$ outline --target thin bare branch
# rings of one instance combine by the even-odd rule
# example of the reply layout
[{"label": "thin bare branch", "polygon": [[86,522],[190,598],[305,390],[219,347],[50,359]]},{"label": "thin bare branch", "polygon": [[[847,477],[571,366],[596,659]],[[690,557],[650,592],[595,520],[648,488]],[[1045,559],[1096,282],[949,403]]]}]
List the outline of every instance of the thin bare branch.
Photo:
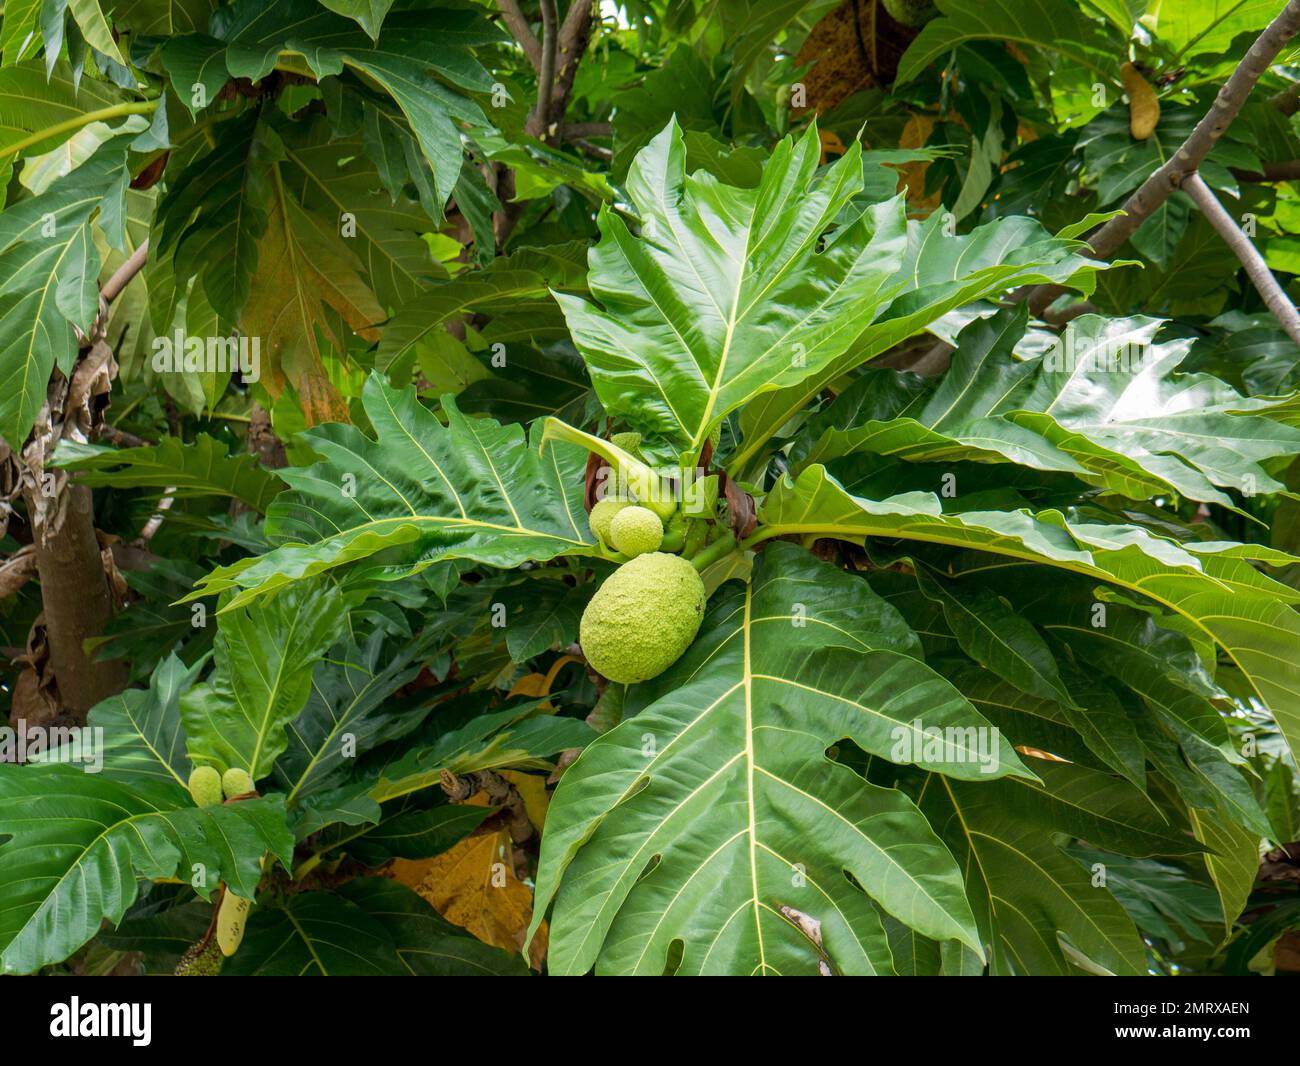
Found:
[{"label": "thin bare branch", "polygon": [[592,137],[611,137],[613,130],[611,122],[599,122],[565,123],[561,129],[561,139],[568,140],[586,139]]},{"label": "thin bare branch", "polygon": [[542,53],[541,46],[531,29],[516,0],[497,0],[497,6],[509,31],[521,48],[535,72],[540,72],[542,63]]},{"label": "thin bare branch", "polygon": [[111,303],[143,267],[147,259],[150,241],[146,238],[103,285],[100,294],[105,303]]},{"label": "thin bare branch", "polygon": [[[1219,92],[1211,109],[1200,121],[1180,148],[1137,189],[1123,205],[1124,214],[1110,220],[1090,235],[1088,241],[1095,258],[1106,258],[1114,254],[1129,238],[1180,186],[1187,176],[1194,173],[1236,117],[1259,79],[1300,28],[1300,0],[1288,0],[1287,4],[1255,41]],[[1038,315],[1064,290],[1061,286],[1042,285],[1028,293],[1031,309]]]},{"label": "thin bare branch", "polygon": [[172,494],[176,491],[175,487],[167,487],[159,503],[155,512],[142,528],[139,536],[135,542],[136,547],[145,548],[161,526],[175,499]]},{"label": "thin bare branch", "polygon": [[1182,187],[1242,263],[1249,277],[1268,307],[1294,342],[1300,345],[1300,313],[1285,294],[1258,251],[1218,200],[1199,174],[1194,173],[1183,177]]},{"label": "thin bare branch", "polygon": [[543,30],[541,64],[538,76],[537,101],[527,123],[527,133],[544,140],[548,138],[551,105],[555,83],[556,58],[558,46],[558,13],[555,0],[540,0]]},{"label": "thin bare branch", "polygon": [[[594,5],[588,0],[573,0],[556,35],[555,55],[550,79],[541,76],[543,46],[538,45],[539,93],[538,106],[530,113],[527,129],[531,135],[546,139],[563,128],[563,119],[569,103],[579,62],[588,45],[594,22]],[[513,170],[498,163],[493,169],[492,187],[503,207],[493,215],[493,229],[498,251],[503,250],[526,205],[514,200],[516,184]],[[555,13],[554,1],[542,6],[545,21],[547,6]],[[549,83],[549,94],[541,87]]]},{"label": "thin bare branch", "polygon": [[36,550],[34,545],[28,544],[20,548],[12,555],[0,562],[0,601],[14,594],[38,573]]},{"label": "thin bare branch", "polygon": [[611,162],[613,158],[613,153],[611,149],[596,145],[582,138],[577,138],[572,141],[573,145],[586,154],[605,163]]},{"label": "thin bare branch", "polygon": [[152,442],[105,422],[98,429],[98,439],[122,448],[150,446]]}]

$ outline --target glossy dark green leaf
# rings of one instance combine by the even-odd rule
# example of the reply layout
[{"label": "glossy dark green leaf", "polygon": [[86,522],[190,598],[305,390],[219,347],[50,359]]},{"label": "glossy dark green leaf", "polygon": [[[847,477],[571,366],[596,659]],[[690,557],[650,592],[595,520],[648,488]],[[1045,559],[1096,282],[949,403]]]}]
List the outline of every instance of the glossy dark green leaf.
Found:
[{"label": "glossy dark green leaf", "polygon": [[[835,570],[792,545],[772,544],[762,554],[751,585],[729,584],[714,598],[693,648],[665,674],[633,692],[641,709],[591,744],[563,776],[548,813],[533,926],[553,899],[548,965],[553,973],[661,973],[674,940],[684,941],[678,973],[818,973],[820,955],[794,920],[794,911],[820,920],[827,962],[845,973],[890,973],[893,965],[873,902],[927,937],[971,942],[971,919],[952,859],[903,793],[869,784],[825,753],[844,738],[870,753],[975,780],[1027,772],[1009,747],[958,691],[910,654],[916,639],[864,582]],[[951,739],[931,747],[929,732]]]},{"label": "glossy dark green leaf", "polygon": [[135,782],[129,785],[67,765],[31,767],[0,762],[0,838],[0,892],[6,903],[0,914],[0,968],[6,973],[27,973],[68,956],[98,931],[102,920],[118,922],[137,897],[139,880],[182,877],[206,897],[224,880],[239,894],[252,898],[262,874],[261,857],[268,850],[288,865],[293,844],[284,822],[283,799],[274,797],[197,809],[183,787],[175,782]]},{"label": "glossy dark green leaf", "polygon": [[552,445],[542,458],[520,428],[462,416],[449,396],[443,401],[449,424],[445,426],[418,403],[413,389],[393,390],[376,374],[365,385],[364,406],[379,439],[370,438],[352,425],[330,424],[314,428],[301,436],[323,460],[308,468],[280,472],[290,489],[269,508],[266,532],[280,547],[212,572],[198,594],[238,589],[227,609],[303,578],[386,551],[387,574],[394,577],[416,572],[439,560],[468,559],[505,567],[566,554],[587,554],[594,550],[581,505],[583,452],[566,444]]}]

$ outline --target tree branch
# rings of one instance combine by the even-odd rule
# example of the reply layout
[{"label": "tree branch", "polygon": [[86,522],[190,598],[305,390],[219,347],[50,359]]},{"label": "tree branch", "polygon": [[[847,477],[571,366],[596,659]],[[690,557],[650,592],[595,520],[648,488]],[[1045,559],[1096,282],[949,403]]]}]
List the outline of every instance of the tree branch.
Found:
[{"label": "tree branch", "polygon": [[1242,263],[1249,277],[1271,311],[1294,342],[1300,345],[1300,313],[1287,297],[1270,271],[1259,252],[1234,221],[1198,173],[1194,173],[1183,177],[1182,188],[1191,198]]},{"label": "tree branch", "polygon": [[146,263],[149,249],[149,241],[147,237],[119,267],[109,279],[101,286],[99,296],[99,311],[88,335],[79,334],[82,348],[86,349],[102,338],[107,323],[109,306],[112,302],[140,271]]},{"label": "tree branch", "polygon": [[[1180,148],[1137,189],[1123,205],[1124,213],[1104,224],[1087,239],[1095,258],[1106,258],[1114,254],[1145,221],[1179,188],[1186,177],[1194,173],[1238,114],[1255,85],[1286,44],[1300,29],[1300,0],[1288,0],[1287,4],[1255,41],[1219,92],[1211,109],[1200,121]],[[1028,294],[1031,310],[1039,314],[1065,289],[1052,285],[1040,285]]]},{"label": "tree branch", "polygon": [[509,31],[519,45],[535,71],[540,72],[542,60],[541,46],[532,31],[516,0],[497,0],[497,6]]},{"label": "tree branch", "polygon": [[35,545],[27,544],[18,549],[15,553],[0,563],[0,601],[16,593],[27,581],[36,576],[38,571]]},{"label": "tree branch", "polygon": [[[572,0],[560,32],[556,76],[556,91],[562,98],[566,107],[571,94],[579,60],[587,48],[595,18],[593,0]],[[554,122],[564,114],[561,107],[559,116],[552,116]]]},{"label": "tree branch", "polygon": [[101,297],[105,303],[111,303],[143,267],[146,263],[149,249],[149,241],[147,237],[103,285],[100,292]]},{"label": "tree branch", "polygon": [[560,139],[568,141],[593,137],[612,137],[612,122],[600,122],[566,123],[561,127]]},{"label": "tree branch", "polygon": [[[537,104],[529,116],[525,131],[543,141],[550,138],[552,130],[560,131],[571,95],[579,61],[588,44],[594,20],[594,10],[592,0],[573,0],[558,31],[553,30],[559,18],[554,0],[544,0],[542,5],[545,41],[538,48],[539,87]],[[494,190],[503,208],[493,216],[493,229],[498,251],[503,250],[526,205],[514,200],[516,184],[513,171],[498,163],[493,169],[495,177]]]},{"label": "tree branch", "polygon": [[586,154],[607,164],[612,162],[613,156],[612,150],[592,143],[582,138],[576,138],[571,142],[575,147]]},{"label": "tree branch", "polygon": [[541,65],[539,70],[537,101],[526,125],[526,133],[546,141],[550,124],[549,118],[555,81],[556,56],[558,47],[557,34],[558,15],[555,0],[541,0],[543,35],[541,50]]}]

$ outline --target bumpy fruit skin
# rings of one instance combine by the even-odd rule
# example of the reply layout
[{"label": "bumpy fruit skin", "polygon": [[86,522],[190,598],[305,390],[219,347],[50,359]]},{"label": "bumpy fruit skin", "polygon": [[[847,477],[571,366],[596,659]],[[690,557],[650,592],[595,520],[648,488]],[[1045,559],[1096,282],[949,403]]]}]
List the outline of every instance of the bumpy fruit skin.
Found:
[{"label": "bumpy fruit skin", "polygon": [[1125,62],[1121,68],[1122,83],[1129,98],[1130,118],[1130,133],[1135,140],[1144,140],[1149,138],[1155,130],[1160,116],[1160,105],[1158,95],[1154,89],[1131,62]]},{"label": "bumpy fruit skin", "polygon": [[641,555],[620,567],[596,592],[581,618],[579,640],[588,663],[604,677],[619,683],[632,684],[655,677],[672,665],[688,649],[700,627],[707,597],[701,579],[690,563],[678,556],[657,552]]},{"label": "bumpy fruit skin", "polygon": [[615,515],[630,505],[629,501],[607,497],[597,501],[589,514],[589,526],[593,534],[604,545],[611,546],[610,524]]},{"label": "bumpy fruit skin", "polygon": [[640,448],[642,437],[640,433],[628,431],[615,434],[611,436],[610,443],[637,458],[642,458]]},{"label": "bumpy fruit skin", "polygon": [[228,769],[222,776],[221,783],[223,792],[226,799],[232,799],[255,791],[255,784],[248,772],[238,767]]},{"label": "bumpy fruit skin", "polygon": [[181,957],[173,973],[177,976],[214,976],[219,975],[225,960],[215,939],[211,939],[205,946],[201,941],[191,945]]},{"label": "bumpy fruit skin", "polygon": [[192,772],[187,783],[190,794],[197,807],[204,807],[218,805],[223,801],[221,774],[214,766],[197,766]]},{"label": "bumpy fruit skin", "polygon": [[935,4],[930,0],[884,0],[884,6],[892,18],[903,25],[918,29],[923,26],[938,14]]},{"label": "bumpy fruit skin", "polygon": [[641,506],[630,506],[619,511],[610,522],[610,537],[613,548],[631,558],[657,551],[662,543],[664,531],[661,521],[655,513]]},{"label": "bumpy fruit skin", "polygon": [[252,900],[236,896],[228,888],[224,891],[217,917],[216,941],[222,954],[228,957],[234,954],[242,942],[248,913],[252,906]]}]

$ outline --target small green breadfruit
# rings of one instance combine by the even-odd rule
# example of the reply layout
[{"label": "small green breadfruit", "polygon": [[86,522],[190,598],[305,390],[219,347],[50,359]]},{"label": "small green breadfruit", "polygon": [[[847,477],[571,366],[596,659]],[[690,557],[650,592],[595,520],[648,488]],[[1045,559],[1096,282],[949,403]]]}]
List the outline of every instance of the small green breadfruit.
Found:
[{"label": "small green breadfruit", "polygon": [[173,973],[177,976],[215,976],[220,974],[224,960],[216,939],[212,938],[205,944],[201,941],[190,946],[181,957]]},{"label": "small green breadfruit", "polygon": [[215,767],[204,765],[195,768],[189,776],[187,787],[196,806],[201,807],[213,806],[222,803],[223,799],[221,774]]},{"label": "small green breadfruit", "polygon": [[630,501],[608,497],[597,501],[589,514],[589,526],[593,535],[597,537],[599,541],[607,546],[611,545],[610,525],[615,515],[630,505]]},{"label": "small green breadfruit", "polygon": [[642,437],[638,432],[629,431],[615,434],[611,436],[610,443],[615,446],[639,459],[642,458],[640,448]]},{"label": "small green breadfruit", "polygon": [[661,520],[653,511],[641,506],[628,506],[615,514],[610,524],[610,539],[613,547],[630,558],[657,551],[663,539],[664,529]]},{"label": "small green breadfruit", "polygon": [[248,772],[241,768],[233,767],[224,772],[221,779],[222,789],[226,799],[232,799],[255,792],[255,784]]},{"label": "small green breadfruit", "polygon": [[903,25],[914,28],[921,28],[938,14],[937,6],[930,0],[884,0],[884,6],[892,18]]},{"label": "small green breadfruit", "polygon": [[678,556],[660,552],[641,555],[618,568],[599,588],[582,615],[578,640],[588,662],[595,670],[612,681],[630,684],[654,678],[673,664],[690,646],[701,624],[707,598],[702,580],[690,563]]}]

